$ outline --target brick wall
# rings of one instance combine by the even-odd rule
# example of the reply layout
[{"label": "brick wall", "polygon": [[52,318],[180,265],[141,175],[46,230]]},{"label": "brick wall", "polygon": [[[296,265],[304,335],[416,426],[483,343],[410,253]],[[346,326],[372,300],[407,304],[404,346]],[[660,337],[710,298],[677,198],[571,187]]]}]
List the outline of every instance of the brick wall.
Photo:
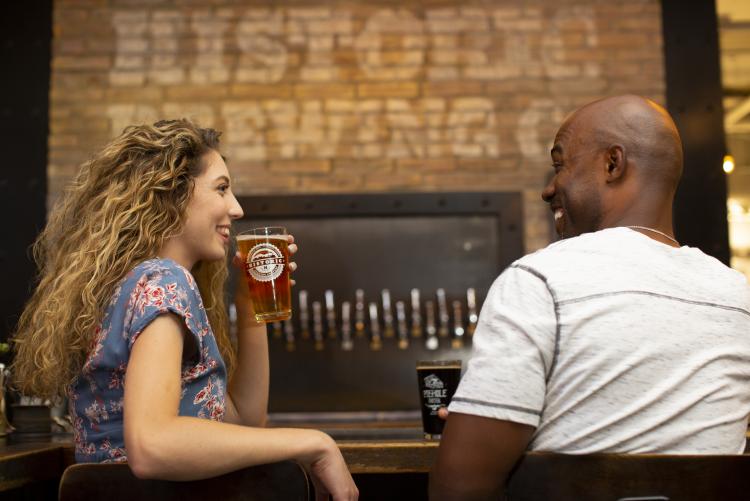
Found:
[{"label": "brick wall", "polygon": [[527,249],[543,247],[549,240],[549,213],[538,197],[549,171],[548,149],[557,126],[565,114],[588,100],[631,91],[664,103],[664,77],[659,0],[496,1],[448,0],[359,1],[205,0],[59,0],[55,1],[48,174],[52,201],[84,159],[127,124],[183,116],[224,131],[223,146],[239,194],[422,191],[500,190],[524,192]]}]

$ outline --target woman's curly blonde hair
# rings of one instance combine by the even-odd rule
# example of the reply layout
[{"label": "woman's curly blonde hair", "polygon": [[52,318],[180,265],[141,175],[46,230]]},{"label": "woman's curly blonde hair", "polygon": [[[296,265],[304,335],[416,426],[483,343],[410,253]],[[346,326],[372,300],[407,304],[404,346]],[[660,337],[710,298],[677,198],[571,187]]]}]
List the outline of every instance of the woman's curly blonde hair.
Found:
[{"label": "woman's curly blonde hair", "polygon": [[[75,180],[49,215],[48,222],[33,246],[34,257],[39,268],[39,283],[20,317],[14,340],[16,353],[12,370],[15,387],[24,394],[54,399],[64,396],[68,387],[79,374],[94,340],[94,335],[116,286],[131,269],[144,260],[155,257],[166,240],[182,232],[187,206],[193,193],[194,179],[204,171],[203,155],[218,148],[220,133],[212,129],[200,128],[188,120],[181,119],[127,127],[124,132],[83,165]],[[224,286],[228,273],[226,261],[198,262],[193,270],[210,322],[229,373],[234,369],[235,353],[229,338],[224,299]]]}]

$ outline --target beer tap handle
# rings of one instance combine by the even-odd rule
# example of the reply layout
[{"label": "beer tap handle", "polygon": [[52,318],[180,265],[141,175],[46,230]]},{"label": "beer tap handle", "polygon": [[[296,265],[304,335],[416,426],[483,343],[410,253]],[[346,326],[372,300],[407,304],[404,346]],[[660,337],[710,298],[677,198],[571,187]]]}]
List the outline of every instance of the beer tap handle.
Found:
[{"label": "beer tap handle", "polygon": [[342,335],[341,348],[345,351],[351,351],[353,348],[353,343],[351,335],[351,303],[345,300],[342,304],[342,320],[341,331]]},{"label": "beer tap handle", "polygon": [[309,317],[308,300],[308,292],[305,290],[299,290],[299,308],[300,330],[300,335],[303,340],[309,339],[310,337]]},{"label": "beer tap handle", "polygon": [[322,311],[321,304],[319,301],[315,301],[312,303],[313,315],[313,331],[314,347],[316,351],[322,351],[324,348],[323,332],[322,317]]},{"label": "beer tap handle", "polygon": [[443,288],[439,288],[436,292],[438,308],[439,324],[438,337],[448,337],[449,333],[449,323],[450,319],[448,309],[445,290]]},{"label": "beer tap handle", "polygon": [[335,339],[337,336],[336,325],[336,316],[334,299],[334,295],[333,291],[329,289],[325,291],[326,317],[327,324],[328,330],[328,337],[331,339]]},{"label": "beer tap handle", "polygon": [[462,306],[461,302],[457,300],[452,303],[453,308],[454,322],[454,336],[451,343],[452,348],[459,349],[463,347],[464,341],[464,334]]},{"label": "beer tap handle", "polygon": [[395,336],[395,331],[394,327],[392,310],[391,303],[391,297],[389,289],[383,289],[381,293],[383,310],[383,319],[384,327],[383,338],[391,338]]},{"label": "beer tap handle", "polygon": [[425,331],[428,336],[434,336],[437,332],[435,324],[434,309],[434,302],[430,300],[425,301]]},{"label": "beer tap handle", "polygon": [[414,288],[411,291],[412,323],[411,332],[412,337],[422,337],[422,321],[421,316],[420,293],[419,289]]},{"label": "beer tap handle", "polygon": [[291,319],[287,319],[283,321],[283,328],[285,336],[285,345],[287,351],[295,351],[296,347],[296,343],[293,324]]},{"label": "beer tap handle", "polygon": [[356,289],[355,294],[355,332],[358,337],[364,336],[365,328],[365,314],[364,297],[364,293],[363,289]]},{"label": "beer tap handle", "polygon": [[406,319],[405,303],[402,301],[397,301],[396,304],[397,328],[398,330],[398,347],[403,350],[408,348],[409,345],[408,330]]},{"label": "beer tap handle", "polygon": [[426,336],[425,345],[428,350],[434,350],[438,348],[439,344],[438,338],[436,334],[437,330],[435,324],[435,314],[433,301],[429,300],[425,302],[425,328]]},{"label": "beer tap handle", "polygon": [[369,311],[371,327],[371,335],[370,348],[374,351],[378,351],[382,349],[382,340],[380,332],[380,327],[378,317],[378,308],[376,303],[372,302],[369,305]]},{"label": "beer tap handle", "polygon": [[476,292],[474,288],[467,288],[467,304],[468,322],[466,332],[468,336],[472,336],[476,328],[478,320],[476,297]]}]

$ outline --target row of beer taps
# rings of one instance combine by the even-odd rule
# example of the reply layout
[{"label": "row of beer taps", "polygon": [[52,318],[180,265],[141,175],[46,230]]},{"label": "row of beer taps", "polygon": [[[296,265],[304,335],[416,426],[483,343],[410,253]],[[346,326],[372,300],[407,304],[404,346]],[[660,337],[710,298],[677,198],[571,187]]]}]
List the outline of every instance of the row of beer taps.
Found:
[{"label": "row of beer taps", "polygon": [[437,350],[442,342],[449,342],[451,348],[458,349],[464,346],[465,339],[472,336],[478,322],[476,290],[469,287],[466,292],[466,317],[464,317],[463,301],[456,299],[449,303],[444,288],[436,289],[434,298],[423,300],[419,289],[415,288],[410,291],[410,312],[405,301],[397,300],[394,304],[389,289],[382,289],[379,302],[366,302],[364,289],[355,290],[354,304],[349,301],[341,302],[339,320],[333,290],[325,290],[324,301],[311,301],[307,290],[300,290],[298,294],[298,332],[292,320],[273,323],[270,327],[273,338],[284,338],[287,351],[295,351],[298,340],[313,340],[314,350],[323,351],[327,343],[338,343],[343,351],[353,351],[355,338],[368,338],[370,350],[377,351],[382,350],[385,340],[394,339],[399,349],[406,350],[411,343],[423,343],[427,350]]}]

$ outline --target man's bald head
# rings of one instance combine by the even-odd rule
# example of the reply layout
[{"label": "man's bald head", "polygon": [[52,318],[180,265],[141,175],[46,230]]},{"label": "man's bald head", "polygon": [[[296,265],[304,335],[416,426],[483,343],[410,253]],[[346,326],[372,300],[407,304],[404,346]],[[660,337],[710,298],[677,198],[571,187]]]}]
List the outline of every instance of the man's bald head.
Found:
[{"label": "man's bald head", "polygon": [[569,120],[582,120],[591,132],[590,138],[580,138],[605,148],[613,144],[621,144],[625,149],[629,162],[637,166],[642,190],[655,185],[674,193],[682,173],[683,163],[682,143],[676,127],[668,112],[660,105],[648,99],[633,95],[624,95],[599,100],[582,107],[570,116]]},{"label": "man's bald head", "polygon": [[664,108],[649,100],[635,95],[625,95],[598,100],[579,109],[566,118],[559,130],[551,153],[555,174],[541,195],[550,205],[555,215],[555,225],[559,235],[566,237],[614,226],[631,225],[658,225],[671,228],[671,206],[682,171],[682,145],[675,124]]}]

